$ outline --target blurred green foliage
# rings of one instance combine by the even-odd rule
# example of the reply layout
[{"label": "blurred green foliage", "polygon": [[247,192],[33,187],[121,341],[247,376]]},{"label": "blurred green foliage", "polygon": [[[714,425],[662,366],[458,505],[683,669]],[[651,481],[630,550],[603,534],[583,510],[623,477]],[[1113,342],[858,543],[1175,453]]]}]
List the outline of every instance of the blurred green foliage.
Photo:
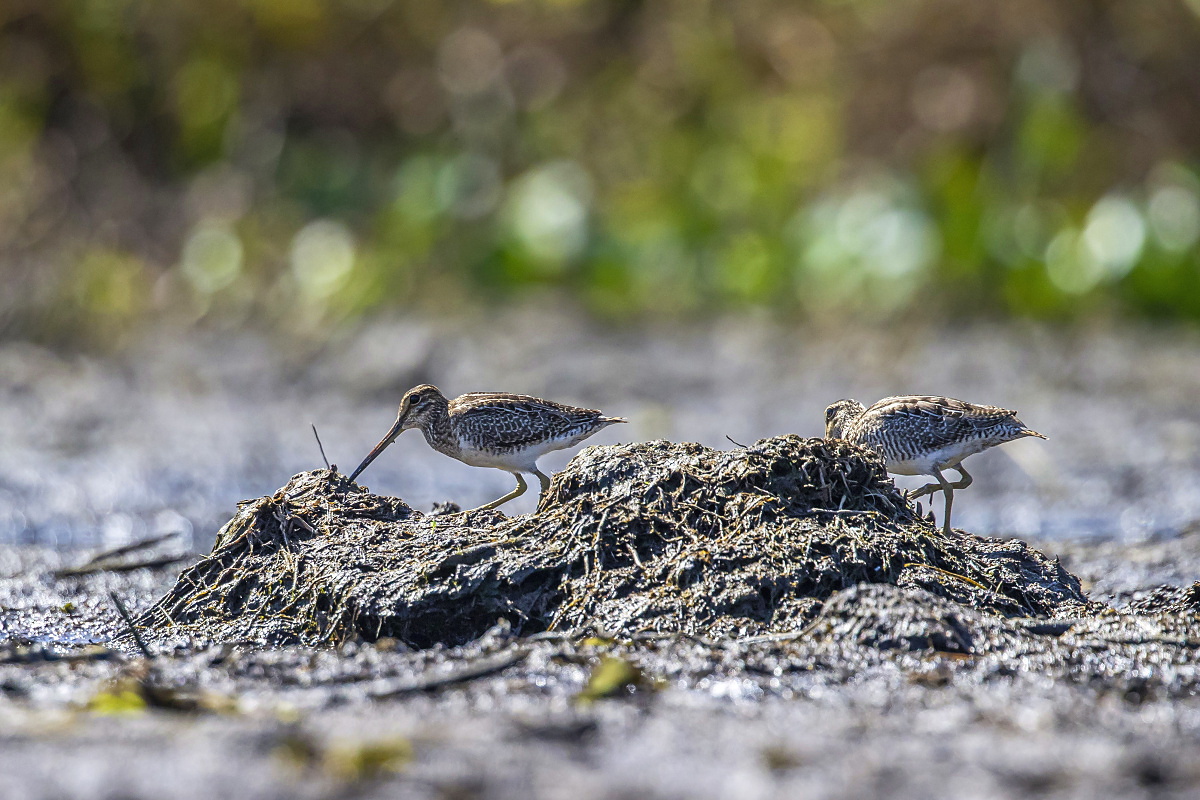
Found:
[{"label": "blurred green foliage", "polygon": [[408,0],[6,0],[0,13],[0,331],[11,336],[116,335],[146,318],[240,323],[250,318],[328,324],[387,307],[457,310],[554,291],[603,316],[682,316],[760,306],[800,318],[849,313],[895,316],[1019,315],[1061,319],[1097,313],[1200,320],[1200,0],[675,0],[479,0],[448,3]]}]

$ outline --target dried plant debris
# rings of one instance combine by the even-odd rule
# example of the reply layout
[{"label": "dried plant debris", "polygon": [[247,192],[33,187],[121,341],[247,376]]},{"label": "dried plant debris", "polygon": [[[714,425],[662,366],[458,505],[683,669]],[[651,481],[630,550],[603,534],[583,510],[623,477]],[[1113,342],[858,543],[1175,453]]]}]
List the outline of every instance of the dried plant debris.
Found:
[{"label": "dried plant debris", "polygon": [[1130,614],[1149,615],[1166,612],[1181,614],[1193,614],[1200,609],[1200,580],[1187,587],[1165,585],[1146,590],[1140,590],[1131,594],[1129,598],[1117,598],[1127,600],[1127,609]]},{"label": "dried plant debris", "polygon": [[[210,641],[323,644],[390,637],[418,647],[469,642],[504,617],[521,636],[545,631],[626,637],[649,633],[678,633],[711,639],[768,635],[800,630],[814,621],[830,595],[860,584],[890,584],[924,591],[993,616],[1019,618],[1071,618],[1095,612],[1073,574],[1019,540],[997,541],[958,532],[949,537],[920,517],[893,484],[877,456],[847,443],[785,435],[729,451],[663,441],[585,449],[558,474],[533,515],[510,518],[497,511],[425,516],[397,499],[376,496],[339,473],[322,470],[297,475],[274,496],[247,502],[220,533],[212,553],[182,574],[176,586],[137,621],[150,637]],[[951,631],[946,646],[961,648]]]}]

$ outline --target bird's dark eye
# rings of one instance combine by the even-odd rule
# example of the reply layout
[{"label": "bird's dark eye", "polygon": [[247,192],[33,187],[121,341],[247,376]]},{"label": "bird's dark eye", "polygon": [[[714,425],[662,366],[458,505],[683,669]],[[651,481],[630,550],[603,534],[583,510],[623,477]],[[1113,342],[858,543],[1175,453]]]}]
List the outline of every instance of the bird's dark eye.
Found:
[{"label": "bird's dark eye", "polygon": [[835,413],[835,409],[831,408],[828,408],[826,414],[827,419],[832,419]]}]

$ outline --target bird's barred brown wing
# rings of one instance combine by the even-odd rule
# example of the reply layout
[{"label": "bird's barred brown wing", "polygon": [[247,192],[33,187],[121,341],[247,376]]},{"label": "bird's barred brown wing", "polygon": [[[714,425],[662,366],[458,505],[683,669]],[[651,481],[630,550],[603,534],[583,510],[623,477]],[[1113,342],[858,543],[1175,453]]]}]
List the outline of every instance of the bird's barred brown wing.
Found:
[{"label": "bird's barred brown wing", "polygon": [[456,417],[459,430],[470,440],[502,449],[518,449],[553,439],[562,439],[591,428],[600,419],[601,411],[572,407],[530,396],[493,393],[472,393],[457,398],[451,405],[451,414]]},{"label": "bird's barred brown wing", "polygon": [[1018,422],[1014,411],[997,407],[975,404],[951,398],[935,396],[902,396],[883,399],[875,404],[863,415],[878,421],[873,432],[876,436],[885,435],[885,430],[902,435],[911,449],[917,452],[931,452],[955,443],[981,439],[1006,438],[1019,432],[1023,426]]}]

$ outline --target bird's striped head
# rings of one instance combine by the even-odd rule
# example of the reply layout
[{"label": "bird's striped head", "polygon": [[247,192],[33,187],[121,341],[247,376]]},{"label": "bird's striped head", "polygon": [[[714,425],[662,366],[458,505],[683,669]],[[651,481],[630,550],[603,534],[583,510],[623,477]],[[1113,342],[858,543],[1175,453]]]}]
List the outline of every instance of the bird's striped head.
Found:
[{"label": "bird's striped head", "polygon": [[848,426],[856,419],[864,413],[866,409],[864,405],[856,400],[850,399],[842,399],[827,407],[825,414],[825,438],[842,438]]},{"label": "bird's striped head", "polygon": [[427,429],[440,414],[446,413],[448,401],[435,386],[424,384],[409,390],[401,400],[396,420],[388,432],[364,459],[349,477],[352,481],[405,430],[416,428]]},{"label": "bird's striped head", "polygon": [[405,430],[416,428],[424,428],[447,406],[448,402],[437,387],[429,384],[423,384],[409,390],[402,399],[399,408],[396,425],[396,433]]}]

